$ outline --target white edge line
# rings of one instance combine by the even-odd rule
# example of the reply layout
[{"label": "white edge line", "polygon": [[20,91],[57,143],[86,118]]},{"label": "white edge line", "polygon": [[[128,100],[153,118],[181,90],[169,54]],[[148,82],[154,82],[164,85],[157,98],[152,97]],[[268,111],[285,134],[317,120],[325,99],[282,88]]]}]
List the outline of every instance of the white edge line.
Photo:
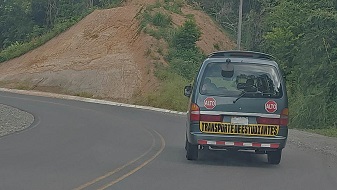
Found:
[{"label": "white edge line", "polygon": [[152,107],[148,106],[144,106],[138,105],[128,104],[103,100],[88,98],[81,97],[68,95],[59,94],[46,92],[35,91],[21,90],[4,88],[0,88],[0,91],[27,95],[31,95],[38,96],[56,98],[63,99],[80,101],[84,102],[100,104],[124,107],[135,108],[139,109],[155,111],[165,113],[170,113],[180,115],[186,115],[186,112],[182,112],[165,109]]}]

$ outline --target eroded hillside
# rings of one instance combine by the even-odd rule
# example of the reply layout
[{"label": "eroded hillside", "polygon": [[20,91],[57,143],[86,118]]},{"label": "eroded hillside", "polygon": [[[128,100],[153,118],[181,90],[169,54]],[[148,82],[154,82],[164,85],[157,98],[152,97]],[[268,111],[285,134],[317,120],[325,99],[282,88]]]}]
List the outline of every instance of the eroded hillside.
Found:
[{"label": "eroded hillside", "polygon": [[[133,1],[128,1],[121,7],[104,10],[96,10],[81,21],[66,31],[40,47],[18,58],[0,64],[0,81],[1,86],[11,88],[22,88],[36,90],[55,92],[59,93],[84,95],[124,102],[130,102],[134,94],[140,92],[145,93],[156,88],[158,82],[153,73],[153,56],[149,56],[146,52],[159,44],[164,43],[147,34],[141,30],[139,17],[144,7],[157,2],[152,0],[135,0]],[[204,53],[209,53],[215,50],[215,46],[223,50],[230,49],[234,47],[233,43],[205,13],[198,11],[186,5],[182,10],[182,14],[172,14],[172,20],[175,25],[182,25],[188,14],[193,14],[197,24],[201,28],[202,35],[200,40],[196,43]],[[154,58],[164,61],[164,58]]]}]

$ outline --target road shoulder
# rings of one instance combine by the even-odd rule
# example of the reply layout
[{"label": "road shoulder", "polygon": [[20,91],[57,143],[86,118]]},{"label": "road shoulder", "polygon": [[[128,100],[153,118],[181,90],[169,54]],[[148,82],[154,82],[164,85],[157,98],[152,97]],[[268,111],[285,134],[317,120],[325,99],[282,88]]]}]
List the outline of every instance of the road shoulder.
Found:
[{"label": "road shoulder", "polygon": [[337,157],[337,138],[324,136],[322,135],[308,132],[295,129],[290,129],[289,132],[288,143],[294,144],[295,145],[301,148],[312,149],[310,150],[318,151],[325,154],[329,154]]}]

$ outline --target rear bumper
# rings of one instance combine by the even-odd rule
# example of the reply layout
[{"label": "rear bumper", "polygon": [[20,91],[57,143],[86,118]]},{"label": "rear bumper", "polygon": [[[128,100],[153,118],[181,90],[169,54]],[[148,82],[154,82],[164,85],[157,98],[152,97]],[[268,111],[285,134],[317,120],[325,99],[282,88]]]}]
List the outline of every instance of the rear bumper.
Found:
[{"label": "rear bumper", "polygon": [[219,135],[207,134],[199,132],[191,132],[187,134],[188,141],[192,144],[196,144],[204,146],[218,147],[232,149],[255,150],[271,150],[282,149],[286,146],[287,137],[282,136],[272,137],[261,137],[251,136],[229,135]]}]

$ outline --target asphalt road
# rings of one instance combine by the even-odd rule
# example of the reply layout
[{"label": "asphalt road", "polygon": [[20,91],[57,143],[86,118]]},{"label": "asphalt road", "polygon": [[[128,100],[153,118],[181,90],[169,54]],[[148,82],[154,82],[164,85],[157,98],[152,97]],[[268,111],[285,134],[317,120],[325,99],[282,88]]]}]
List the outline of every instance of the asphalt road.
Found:
[{"label": "asphalt road", "polygon": [[28,112],[34,115],[35,120],[31,127],[21,132],[0,138],[0,190],[46,190],[53,189],[57,190],[78,189],[157,190],[223,189],[242,190],[246,189],[257,190],[272,189],[281,190],[333,190],[337,189],[337,157],[329,154],[290,142],[284,150],[281,165],[269,165],[265,155],[257,155],[245,152],[231,153],[220,151],[202,151],[198,161],[189,161],[185,160],[184,139],[185,116],[139,109],[96,104],[70,100],[22,95],[5,92],[0,92],[0,103],[12,106]]}]

